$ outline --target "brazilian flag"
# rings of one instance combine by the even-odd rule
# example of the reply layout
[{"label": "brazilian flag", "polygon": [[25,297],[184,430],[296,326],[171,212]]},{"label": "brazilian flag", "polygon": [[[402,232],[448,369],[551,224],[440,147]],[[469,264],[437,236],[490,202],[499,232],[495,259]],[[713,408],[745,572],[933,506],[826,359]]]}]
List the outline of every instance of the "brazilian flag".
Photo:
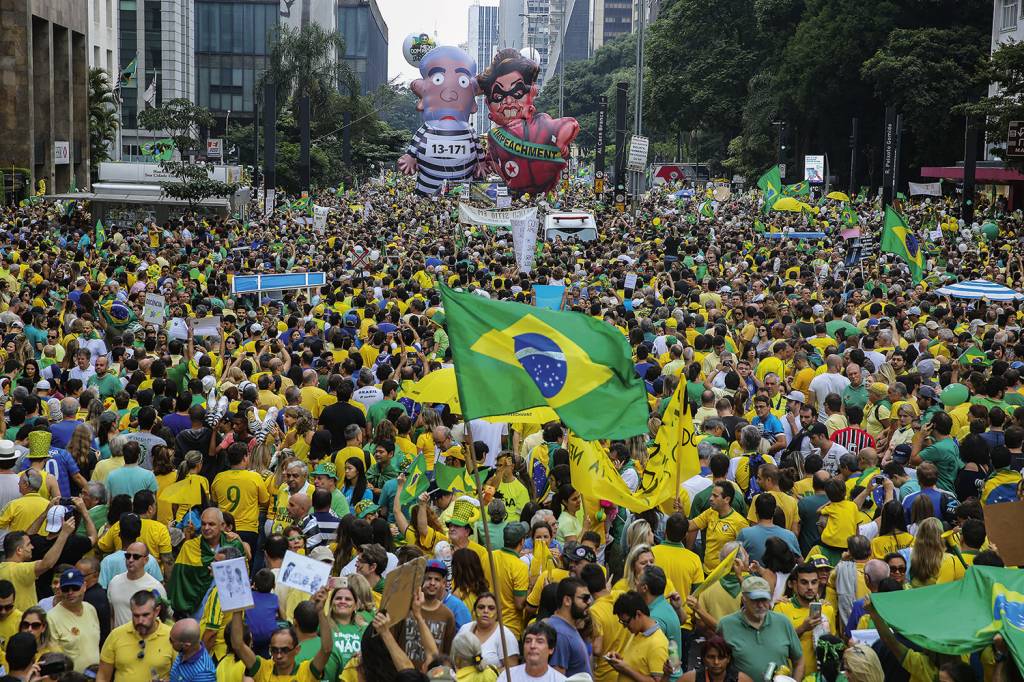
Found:
[{"label": "brazilian flag", "polygon": [[400,494],[400,503],[403,505],[409,505],[415,503],[423,492],[427,491],[429,487],[426,462],[423,454],[418,454],[409,466],[406,483]]},{"label": "brazilian flag", "polygon": [[507,414],[539,406],[550,406],[570,429],[585,440],[625,438],[646,432],[648,413],[645,387],[634,368],[630,349],[623,335],[609,325],[581,313],[546,310],[520,303],[492,301],[473,294],[457,292],[442,284],[441,294],[464,420]]},{"label": "brazilian flag", "polygon": [[885,218],[880,245],[880,251],[888,253],[892,253],[900,257],[909,266],[914,285],[923,280],[924,258],[920,246],[920,242],[907,225],[904,218],[889,206],[885,206]]},{"label": "brazilian flag", "polygon": [[808,181],[802,181],[794,184],[787,185],[782,188],[782,195],[787,197],[808,196],[810,193],[810,187]]},{"label": "brazilian flag", "polygon": [[436,483],[440,489],[449,491],[475,494],[476,490],[476,486],[471,475],[468,474],[466,467],[456,467],[437,462],[434,469]]},{"label": "brazilian flag", "polygon": [[105,228],[100,219],[98,219],[95,226],[95,243],[97,248],[101,248],[106,241]]},{"label": "brazilian flag", "polygon": [[845,206],[842,211],[842,220],[845,225],[849,227],[856,227],[859,223],[857,213],[849,206]]},{"label": "brazilian flag", "polygon": [[775,202],[782,196],[781,192],[782,182],[778,165],[774,165],[759,178],[757,184],[764,194],[764,203],[763,210],[766,214],[771,210]]},{"label": "brazilian flag", "polygon": [[714,208],[712,203],[710,200],[706,200],[700,204],[699,209],[701,216],[708,218],[714,218]]},{"label": "brazilian flag", "polygon": [[982,505],[1010,502],[1018,501],[1017,490],[1022,477],[1020,473],[1008,468],[995,470],[985,480],[979,497]]}]

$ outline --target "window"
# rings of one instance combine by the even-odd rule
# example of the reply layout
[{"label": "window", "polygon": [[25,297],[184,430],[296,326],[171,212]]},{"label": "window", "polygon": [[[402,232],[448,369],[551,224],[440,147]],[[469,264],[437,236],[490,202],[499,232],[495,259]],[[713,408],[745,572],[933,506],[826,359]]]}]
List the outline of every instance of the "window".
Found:
[{"label": "window", "polygon": [[1002,0],[1002,16],[1001,31],[1010,31],[1015,30],[1017,26],[1018,6],[1018,0]]}]

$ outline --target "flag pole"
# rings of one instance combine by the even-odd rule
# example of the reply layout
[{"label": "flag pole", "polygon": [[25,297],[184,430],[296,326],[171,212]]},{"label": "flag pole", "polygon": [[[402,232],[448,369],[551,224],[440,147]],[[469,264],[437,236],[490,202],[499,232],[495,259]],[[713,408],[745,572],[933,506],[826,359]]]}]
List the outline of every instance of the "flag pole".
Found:
[{"label": "flag pole", "polygon": [[[484,492],[479,470],[477,464],[473,437],[469,418],[465,420],[465,436],[469,446],[466,455],[467,468],[471,466],[477,491],[477,498],[480,505],[481,521],[490,571],[492,585],[492,589],[495,593],[496,613],[498,624],[498,631],[502,652],[504,670],[507,682],[512,682],[511,671],[507,664],[509,657],[508,647],[503,630],[503,619],[501,599],[497,597],[498,591],[497,585],[496,566],[494,558],[489,526],[483,499]],[[465,402],[461,404],[465,409]]]}]

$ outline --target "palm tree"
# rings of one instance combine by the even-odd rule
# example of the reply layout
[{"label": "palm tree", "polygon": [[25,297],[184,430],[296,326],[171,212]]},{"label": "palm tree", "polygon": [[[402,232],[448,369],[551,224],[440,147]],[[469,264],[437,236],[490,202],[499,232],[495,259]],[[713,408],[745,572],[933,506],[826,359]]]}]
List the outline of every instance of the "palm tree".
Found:
[{"label": "palm tree", "polygon": [[350,71],[341,58],[345,50],[344,42],[338,33],[330,31],[315,23],[311,23],[297,30],[283,23],[279,28],[271,54],[269,67],[262,76],[260,86],[270,83],[275,86],[280,107],[289,102],[299,126],[301,144],[300,161],[302,186],[308,189],[310,184],[310,101],[325,103],[330,93],[337,90],[342,81],[351,82]]},{"label": "palm tree", "polygon": [[98,171],[98,163],[111,159],[111,148],[116,139],[116,133],[119,123],[117,112],[116,96],[113,89],[110,74],[102,68],[94,67],[89,70],[89,126],[91,166],[94,174]]}]

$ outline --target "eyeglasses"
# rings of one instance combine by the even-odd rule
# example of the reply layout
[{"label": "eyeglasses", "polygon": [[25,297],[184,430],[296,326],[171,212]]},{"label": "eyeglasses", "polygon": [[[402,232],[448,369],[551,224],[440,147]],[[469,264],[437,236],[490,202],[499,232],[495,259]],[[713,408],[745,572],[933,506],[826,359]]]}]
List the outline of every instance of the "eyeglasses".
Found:
[{"label": "eyeglasses", "polygon": [[142,560],[146,556],[138,553],[133,553],[125,552],[124,556],[126,560]]},{"label": "eyeglasses", "polygon": [[294,647],[268,647],[271,655],[279,654],[284,656],[294,650]]},{"label": "eyeglasses", "polygon": [[619,615],[618,619],[619,623],[624,627],[628,627],[632,620],[633,620],[633,616],[624,617]]},{"label": "eyeglasses", "polygon": [[29,629],[34,631],[43,629],[45,623],[37,621],[30,622],[26,621],[27,622],[22,622],[20,626],[22,630]]}]

